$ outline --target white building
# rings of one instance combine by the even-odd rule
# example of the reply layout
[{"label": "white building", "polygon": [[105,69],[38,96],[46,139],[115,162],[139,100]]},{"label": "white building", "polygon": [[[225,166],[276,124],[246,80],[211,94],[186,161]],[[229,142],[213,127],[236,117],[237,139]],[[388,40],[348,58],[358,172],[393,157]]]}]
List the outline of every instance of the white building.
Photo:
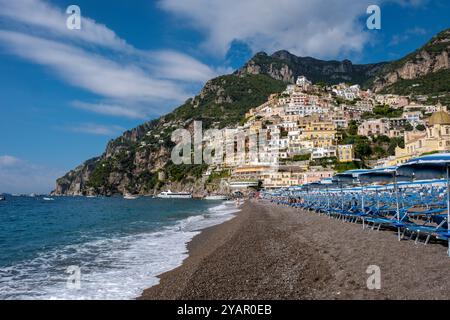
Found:
[{"label": "white building", "polygon": [[315,113],[322,114],[323,114],[325,109],[321,107],[318,105],[310,105],[294,104],[290,104],[286,106],[285,105],[284,111],[286,115],[297,115],[302,117],[309,116]]},{"label": "white building", "polygon": [[308,90],[308,89],[312,84],[312,82],[308,80],[305,76],[299,76],[297,79],[296,84],[297,86],[302,88],[304,90]]},{"label": "white building", "polygon": [[289,121],[285,121],[281,123],[281,127],[285,129],[285,130],[289,132],[291,131],[295,131],[298,127],[298,126],[297,122]]},{"label": "white building", "polygon": [[290,95],[294,93],[296,86],[294,85],[288,85],[286,89],[283,93],[283,94],[287,94]]},{"label": "white building", "polygon": [[311,158],[312,160],[316,159],[332,157],[336,157],[337,156],[337,152],[336,147],[332,147],[330,148],[320,148],[314,149],[312,153],[311,154]]},{"label": "white building", "polygon": [[350,87],[344,84],[340,84],[335,88],[332,91],[339,97],[343,98],[347,100],[351,100],[351,101],[359,97],[360,95],[360,86],[358,85],[354,85],[350,86]]},{"label": "white building", "polygon": [[411,123],[412,124],[420,122],[422,117],[422,112],[418,111],[412,111],[408,112],[404,112],[402,115],[402,118],[407,119],[407,121]]}]

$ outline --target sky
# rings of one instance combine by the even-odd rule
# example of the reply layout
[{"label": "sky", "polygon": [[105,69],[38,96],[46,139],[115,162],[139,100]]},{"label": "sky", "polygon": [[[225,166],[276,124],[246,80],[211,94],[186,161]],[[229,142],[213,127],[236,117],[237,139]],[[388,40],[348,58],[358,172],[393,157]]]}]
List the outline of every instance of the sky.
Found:
[{"label": "sky", "polygon": [[[450,27],[450,2],[446,0],[252,0],[131,0],[127,1],[83,0],[58,1],[44,0],[0,0],[0,192],[18,193],[49,192],[54,188],[56,178],[87,160],[102,153],[108,141],[118,136],[124,131],[168,112],[196,94],[207,80],[219,75],[230,73],[241,66],[258,51],[270,53],[283,49],[300,56],[339,60],[349,59],[356,63],[365,63],[395,60],[421,46],[439,31]],[[368,5],[377,4],[381,9],[381,30],[369,30],[366,25]],[[66,8],[74,4],[81,9],[81,29],[68,30]]]}]

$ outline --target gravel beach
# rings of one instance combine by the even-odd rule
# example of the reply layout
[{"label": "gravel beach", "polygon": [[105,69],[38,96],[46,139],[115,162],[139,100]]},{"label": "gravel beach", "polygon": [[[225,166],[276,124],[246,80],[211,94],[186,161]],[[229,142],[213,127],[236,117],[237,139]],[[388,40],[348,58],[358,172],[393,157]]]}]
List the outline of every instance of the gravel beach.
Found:
[{"label": "gravel beach", "polygon": [[[248,200],[235,218],[220,225],[205,229],[188,244],[189,256],[181,266],[160,276],[160,284],[145,290],[139,299],[333,299],[450,299],[450,259],[443,244],[433,243],[426,246],[408,240],[398,241],[396,232],[363,230],[361,225],[336,220],[311,212],[276,205],[266,201]],[[368,266],[379,266],[381,273],[381,289],[368,290],[367,281],[371,274],[366,273]]]}]

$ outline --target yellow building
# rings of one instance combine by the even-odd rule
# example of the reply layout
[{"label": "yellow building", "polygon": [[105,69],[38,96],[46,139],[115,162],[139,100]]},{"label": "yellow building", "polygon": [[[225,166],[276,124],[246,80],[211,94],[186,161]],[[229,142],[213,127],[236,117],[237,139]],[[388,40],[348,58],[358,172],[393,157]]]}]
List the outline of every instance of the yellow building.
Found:
[{"label": "yellow building", "polygon": [[339,145],[337,148],[337,157],[339,162],[350,162],[354,160],[354,150],[353,145],[349,144],[351,145]]},{"label": "yellow building", "polygon": [[256,132],[260,132],[262,130],[263,126],[263,121],[259,120],[255,120],[250,123],[249,131],[253,133]]},{"label": "yellow building", "polygon": [[301,182],[302,173],[293,171],[274,171],[269,174],[266,178],[263,183],[264,187],[269,189],[272,188],[280,188],[285,187],[296,186],[300,184]]},{"label": "yellow building", "polygon": [[334,145],[335,143],[337,131],[336,126],[332,121],[319,121],[315,122],[311,122],[306,125],[301,135],[301,140],[305,140],[312,141],[314,148],[327,148]]},{"label": "yellow building", "polygon": [[426,130],[422,132],[418,131],[409,132],[405,132],[405,148],[401,148],[397,147],[395,151],[395,164],[403,163],[414,157],[419,156],[425,153],[433,152],[437,151],[442,152],[450,150],[450,115],[444,111],[435,112],[429,119]]},{"label": "yellow building", "polygon": [[280,166],[279,168],[272,170],[268,173],[263,181],[264,187],[269,189],[272,188],[279,188],[283,187],[296,186],[302,183],[304,171],[308,169],[308,165],[302,166],[295,166]]},{"label": "yellow building", "polygon": [[305,116],[298,118],[297,122],[298,124],[298,128],[303,131],[304,130],[305,130],[307,126],[311,124],[313,122],[319,122],[321,119],[320,115],[316,113],[313,114],[309,116]]},{"label": "yellow building", "polygon": [[260,180],[264,180],[264,178],[267,178],[270,173],[272,169],[272,167],[270,166],[258,165],[253,166],[249,165],[250,166],[244,166],[236,167],[232,172],[232,177],[238,179]]}]

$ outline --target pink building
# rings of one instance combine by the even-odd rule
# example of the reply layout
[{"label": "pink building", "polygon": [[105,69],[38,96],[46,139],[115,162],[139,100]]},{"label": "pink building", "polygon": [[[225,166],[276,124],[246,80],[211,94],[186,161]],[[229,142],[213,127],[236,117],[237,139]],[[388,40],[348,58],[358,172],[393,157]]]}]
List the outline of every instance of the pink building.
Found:
[{"label": "pink building", "polygon": [[324,171],[313,171],[305,172],[302,174],[301,181],[302,179],[301,184],[305,184],[310,183],[317,182],[327,178],[331,178],[335,173],[334,171],[330,170],[326,170]]},{"label": "pink building", "polygon": [[382,119],[378,119],[376,120],[368,120],[363,122],[358,128],[358,135],[365,136],[377,136],[384,135],[388,136],[389,134],[389,124],[386,120]]}]

